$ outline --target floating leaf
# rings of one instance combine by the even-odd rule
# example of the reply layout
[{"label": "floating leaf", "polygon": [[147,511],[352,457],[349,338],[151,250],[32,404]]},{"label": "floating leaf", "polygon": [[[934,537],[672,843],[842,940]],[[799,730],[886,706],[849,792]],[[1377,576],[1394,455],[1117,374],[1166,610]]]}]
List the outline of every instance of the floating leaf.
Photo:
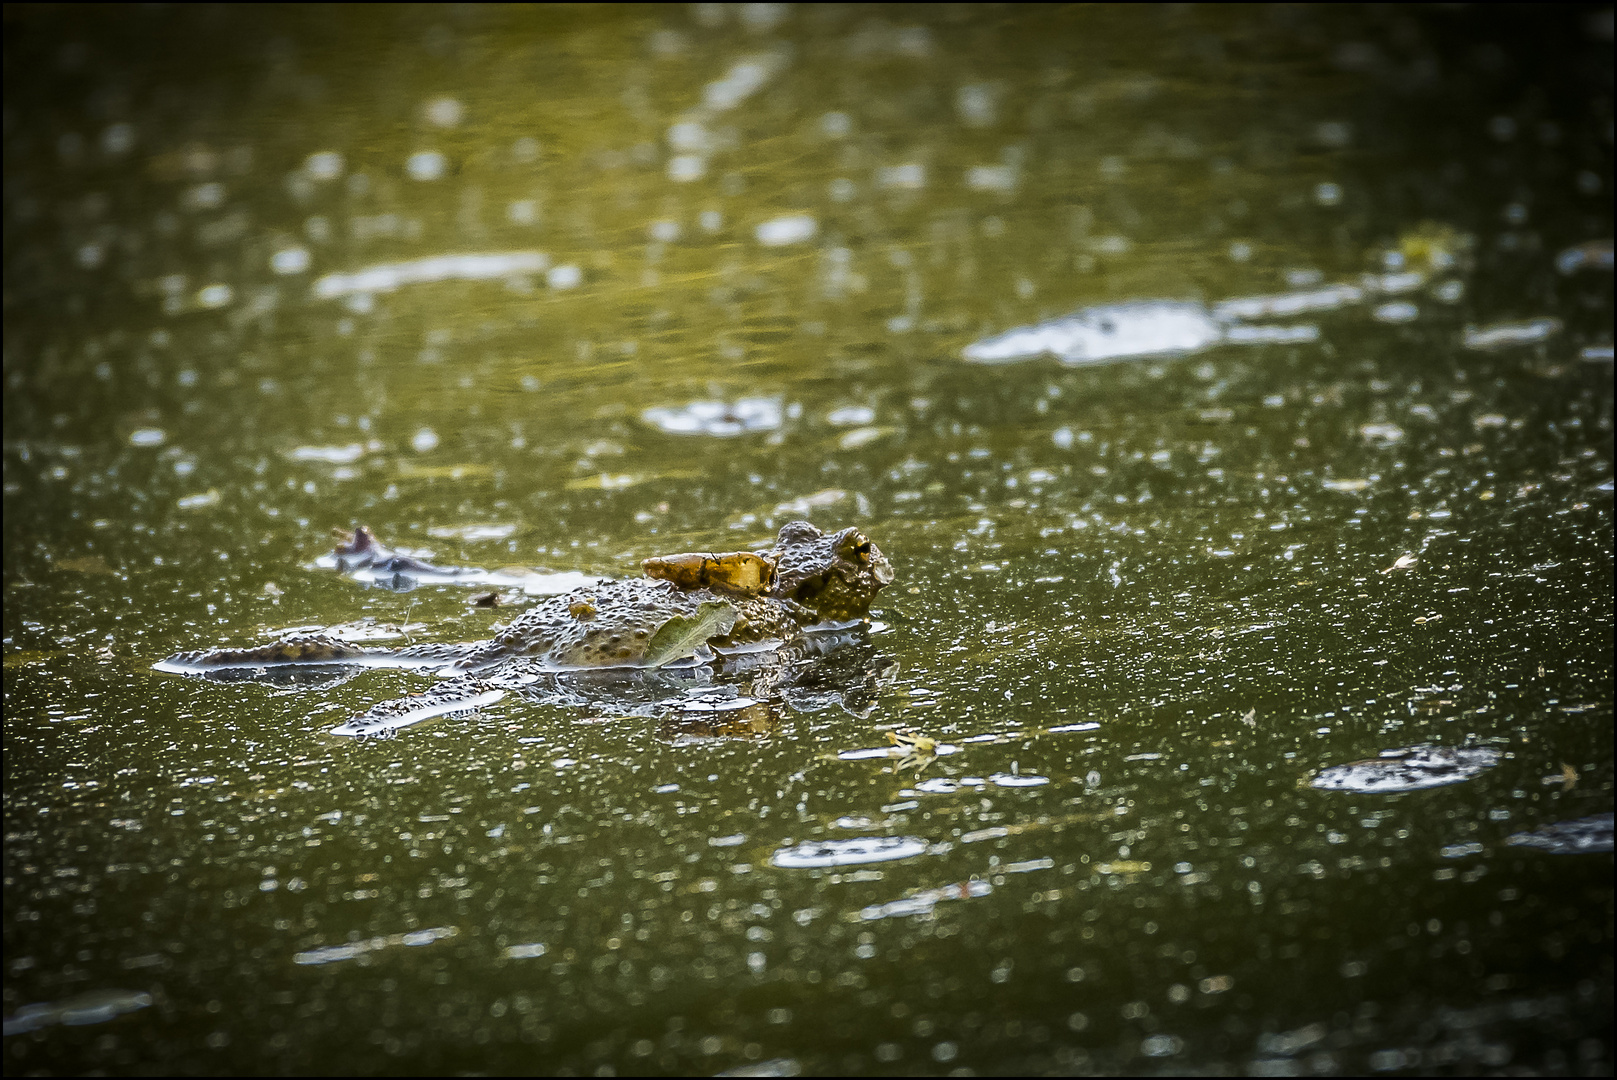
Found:
[{"label": "floating leaf", "polygon": [[694,654],[712,638],[726,635],[733,629],[737,616],[734,606],[723,602],[703,602],[694,616],[674,616],[660,626],[647,645],[642,665],[649,668],[661,667]]}]

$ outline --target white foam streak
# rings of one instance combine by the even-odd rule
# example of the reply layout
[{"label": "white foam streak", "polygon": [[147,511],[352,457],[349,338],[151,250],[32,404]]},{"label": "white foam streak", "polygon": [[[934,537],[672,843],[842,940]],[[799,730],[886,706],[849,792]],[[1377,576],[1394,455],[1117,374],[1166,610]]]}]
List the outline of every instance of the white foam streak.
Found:
[{"label": "white foam streak", "polygon": [[399,263],[381,264],[349,273],[334,273],[322,277],[313,285],[316,298],[331,299],[354,295],[394,291],[406,285],[457,280],[497,280],[524,274],[543,273],[550,265],[550,257],[541,252],[520,251],[499,253],[473,253],[435,256]]}]

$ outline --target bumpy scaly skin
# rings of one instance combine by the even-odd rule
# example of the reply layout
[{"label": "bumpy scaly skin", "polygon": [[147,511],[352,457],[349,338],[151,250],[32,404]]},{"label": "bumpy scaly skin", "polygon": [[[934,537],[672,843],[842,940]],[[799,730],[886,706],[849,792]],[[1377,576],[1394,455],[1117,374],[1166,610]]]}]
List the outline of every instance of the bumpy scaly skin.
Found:
[{"label": "bumpy scaly skin", "polygon": [[743,646],[796,637],[803,628],[782,603],[761,599],[746,600],[719,596],[705,589],[683,590],[669,581],[642,579],[618,582],[606,581],[546,600],[530,609],[490,641],[478,645],[453,665],[456,670],[484,670],[511,658],[534,658],[559,668],[640,666],[657,629],[673,617],[697,617],[703,604],[728,603],[737,611],[736,623],[729,636],[712,640],[714,646]]},{"label": "bumpy scaly skin", "polygon": [[855,527],[832,534],[825,534],[807,522],[791,522],[781,528],[777,547],[771,554],[776,563],[777,577],[771,596],[796,602],[814,613],[813,622],[843,622],[864,617],[876,592],[893,580],[893,568],[877,547]]},{"label": "bumpy scaly skin", "polygon": [[876,593],[893,579],[893,569],[876,546],[854,528],[827,535],[805,521],[783,526],[775,549],[763,556],[776,566],[776,576],[765,595],[741,596],[654,579],[603,582],[541,601],[491,640],[457,645],[423,645],[394,650],[366,648],[323,635],[297,635],[255,648],[181,652],[156,665],[160,670],[194,673],[231,668],[253,668],[297,664],[354,664],[395,667],[432,667],[465,674],[420,696],[379,704],[354,722],[385,718],[429,704],[450,704],[500,689],[501,669],[515,670],[518,661],[559,669],[645,666],[648,647],[669,619],[698,617],[704,606],[722,602],[735,611],[735,622],[727,633],[709,638],[708,644],[720,650],[765,646],[797,640],[807,627],[862,619]]}]

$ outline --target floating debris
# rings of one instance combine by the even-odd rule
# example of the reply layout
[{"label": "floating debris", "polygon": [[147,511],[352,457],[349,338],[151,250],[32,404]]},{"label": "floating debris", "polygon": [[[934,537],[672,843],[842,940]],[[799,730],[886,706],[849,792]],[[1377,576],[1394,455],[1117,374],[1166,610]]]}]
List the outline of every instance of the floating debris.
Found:
[{"label": "floating debris", "polygon": [[780,849],[771,858],[771,864],[779,868],[796,869],[856,865],[904,859],[925,853],[929,847],[927,841],[914,837],[876,837],[808,842]]},{"label": "floating debris", "polygon": [[1488,747],[1448,747],[1424,745],[1381,752],[1380,758],[1330,767],[1320,771],[1308,784],[1315,789],[1376,794],[1387,794],[1419,790],[1463,782],[1496,765],[1501,757],[1498,751]]},{"label": "floating debris", "polygon": [[106,1022],[120,1015],[149,1007],[154,1003],[150,993],[117,989],[108,989],[88,992],[60,1002],[23,1005],[11,1016],[4,1019],[3,1034],[8,1037],[55,1025],[82,1026]]},{"label": "floating debris", "polygon": [[1614,814],[1606,813],[1584,818],[1553,823],[1528,832],[1513,834],[1505,840],[1508,845],[1534,848],[1556,854],[1568,854],[1610,852],[1614,850]]},{"label": "floating debris", "polygon": [[968,880],[946,886],[918,891],[904,898],[882,904],[867,906],[860,911],[859,916],[862,921],[871,921],[889,918],[931,914],[938,903],[945,900],[966,899],[988,895],[993,891],[988,881]]},{"label": "floating debris", "polygon": [[926,754],[934,754],[938,746],[938,741],[915,729],[906,728],[889,730],[887,736],[891,744],[902,749],[907,753]]},{"label": "floating debris", "polygon": [[459,932],[456,927],[440,927],[375,937],[338,946],[329,946],[294,954],[293,962],[302,965],[318,965],[350,960],[366,954],[394,947],[418,947],[457,936]]},{"label": "floating debris", "polygon": [[1148,861],[1130,860],[1118,860],[1097,864],[1095,870],[1100,874],[1107,875],[1114,874],[1123,875],[1148,873],[1152,868],[1152,864]]}]

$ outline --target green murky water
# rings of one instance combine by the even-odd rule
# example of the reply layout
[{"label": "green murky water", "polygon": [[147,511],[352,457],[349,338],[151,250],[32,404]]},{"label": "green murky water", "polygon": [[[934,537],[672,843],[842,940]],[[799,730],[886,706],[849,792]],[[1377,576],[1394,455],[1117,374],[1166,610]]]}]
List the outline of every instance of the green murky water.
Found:
[{"label": "green murky water", "polygon": [[[5,45],[5,1057],[7,1072],[620,1072],[1531,1071],[1610,1073],[1612,856],[1511,845],[1513,835],[1612,811],[1611,12],[816,8],[7,11]],[[867,529],[898,567],[868,642],[893,667],[870,715],[775,705],[740,734],[515,698],[376,742],[327,734],[356,710],[424,685],[421,674],[371,671],[334,685],[214,684],[150,671],[166,653],[367,618],[431,641],[482,638],[499,618],[454,589],[370,590],[314,566],[332,527],[360,523],[445,561],[627,576],[655,552],[756,546],[795,516]],[[1112,363],[966,363],[973,341],[1103,305]],[[1398,792],[1308,786],[1319,770],[1425,745],[1467,753],[1451,784]],[[853,754],[911,726],[960,750],[912,763]],[[1192,336],[1165,344],[1144,300],[1180,301]],[[882,860],[805,866],[801,845],[837,840]]]}]

